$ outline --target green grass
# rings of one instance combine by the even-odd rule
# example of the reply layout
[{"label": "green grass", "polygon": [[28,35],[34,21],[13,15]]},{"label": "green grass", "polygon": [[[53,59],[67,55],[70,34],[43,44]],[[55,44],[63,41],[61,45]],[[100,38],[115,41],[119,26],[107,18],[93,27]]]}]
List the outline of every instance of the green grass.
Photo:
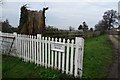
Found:
[{"label": "green grass", "polygon": [[[106,77],[107,73],[107,69],[109,65],[110,63],[111,65],[112,59],[112,54],[113,50],[112,47],[109,42],[108,39],[107,35],[102,35],[94,38],[90,38],[86,40],[85,41],[85,50],[84,57],[83,74],[83,78],[102,78]],[[8,56],[3,55],[2,62],[3,65],[2,66],[3,78],[47,78],[59,80],[68,79],[68,80],[72,78],[75,79],[74,77],[65,75],[66,74],[63,74],[56,70],[50,69],[51,68],[45,69],[44,67],[40,66],[36,66],[35,64],[26,62],[23,62],[19,59],[14,57]]]},{"label": "green grass", "polygon": [[72,79],[76,79],[74,77],[64,74],[63,74],[59,71],[51,69],[52,68],[47,68],[47,69],[41,66],[38,66],[32,63],[26,62],[24,62],[17,58],[9,56],[3,55],[2,58],[3,59],[2,62],[2,73],[3,73],[2,75],[3,79],[6,78],[37,78],[48,79],[46,78],[50,79],[61,80],[67,79],[66,80]]},{"label": "green grass", "polygon": [[107,35],[102,35],[94,38],[92,38],[85,40],[85,51],[84,56],[83,71],[83,78],[105,78],[107,75],[108,68],[109,66],[112,62],[113,52],[112,45],[110,45],[109,40]]}]

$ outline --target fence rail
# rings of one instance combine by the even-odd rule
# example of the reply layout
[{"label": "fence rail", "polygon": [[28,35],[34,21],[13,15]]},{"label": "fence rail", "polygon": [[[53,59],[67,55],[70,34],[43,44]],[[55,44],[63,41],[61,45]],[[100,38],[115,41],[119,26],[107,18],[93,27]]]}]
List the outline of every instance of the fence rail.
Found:
[{"label": "fence rail", "polygon": [[[6,38],[2,37],[5,36],[9,38],[7,39],[8,41],[10,36],[15,37],[15,39],[13,47],[15,47],[16,51],[13,53],[11,53],[11,55],[16,56],[20,58],[24,61],[34,62],[35,64],[45,66],[45,68],[51,67],[55,69],[61,70],[62,72],[67,74],[74,75],[76,77],[82,77],[82,71],[83,57],[84,43],[84,39],[79,37],[76,37],[75,40],[71,40],[69,39],[67,40],[59,38],[42,37],[41,34],[37,34],[37,36],[28,35],[24,35],[15,33],[14,34],[4,33],[0,32],[0,40],[4,40]],[[3,44],[1,50],[5,50],[3,46]],[[5,51],[2,52],[5,54]]]}]

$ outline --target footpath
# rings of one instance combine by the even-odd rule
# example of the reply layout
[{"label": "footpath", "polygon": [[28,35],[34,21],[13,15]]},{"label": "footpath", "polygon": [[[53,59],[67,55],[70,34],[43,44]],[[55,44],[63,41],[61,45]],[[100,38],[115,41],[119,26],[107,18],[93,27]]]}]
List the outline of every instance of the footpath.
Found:
[{"label": "footpath", "polygon": [[116,37],[115,39],[114,35],[109,35],[109,38],[113,46],[114,50],[114,57],[115,57],[113,62],[109,70],[109,73],[107,78],[111,78],[115,79],[120,80],[120,42]]}]

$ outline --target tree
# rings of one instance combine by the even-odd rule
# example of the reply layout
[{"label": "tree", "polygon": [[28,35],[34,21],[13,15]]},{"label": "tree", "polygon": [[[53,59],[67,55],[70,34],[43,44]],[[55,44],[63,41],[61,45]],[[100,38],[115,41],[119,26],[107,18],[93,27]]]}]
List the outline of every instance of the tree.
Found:
[{"label": "tree", "polygon": [[10,25],[8,20],[6,18],[6,21],[2,22],[0,22],[0,23],[2,26],[2,32],[13,33],[13,32],[17,32],[17,28],[13,27]]},{"label": "tree", "polygon": [[90,28],[90,31],[93,32],[93,28]]},{"label": "tree", "polygon": [[5,32],[12,32],[11,27],[13,26],[10,25],[8,20],[6,18],[6,21],[2,22],[2,31]]},{"label": "tree", "polygon": [[107,29],[109,30],[113,27],[115,27],[111,24],[114,24],[116,21],[118,17],[117,11],[113,10],[109,10],[105,12],[103,16],[103,20],[105,21]]},{"label": "tree", "polygon": [[103,19],[98,22],[95,26],[95,30],[100,31],[102,32],[100,33],[103,33],[107,31],[105,30],[109,30],[114,27],[114,24],[118,24],[118,21],[117,23],[118,16],[117,11],[113,10],[109,10],[105,12],[104,11]]},{"label": "tree", "polygon": [[102,20],[98,22],[99,23],[95,25],[95,29],[96,31],[100,31],[101,33],[105,33],[108,27],[107,28],[107,23],[103,20]]},{"label": "tree", "polygon": [[78,30],[84,29],[83,28],[83,26],[81,25],[79,25]]},{"label": "tree", "polygon": [[83,22],[83,31],[87,31],[88,29],[88,24],[87,26],[86,22]]}]

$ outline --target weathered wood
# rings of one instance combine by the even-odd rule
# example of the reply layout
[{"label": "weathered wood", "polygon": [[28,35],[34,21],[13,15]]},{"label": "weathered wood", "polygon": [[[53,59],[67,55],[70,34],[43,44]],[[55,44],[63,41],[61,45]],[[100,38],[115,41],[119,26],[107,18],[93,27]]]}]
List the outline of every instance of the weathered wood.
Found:
[{"label": "weathered wood", "polygon": [[20,23],[18,29],[19,27],[19,33],[26,34],[34,34],[32,35],[38,34],[42,34],[45,28],[45,11],[48,10],[48,6],[47,8],[43,8],[43,10],[38,11],[28,10],[26,6],[27,5],[23,5],[21,8]]}]

